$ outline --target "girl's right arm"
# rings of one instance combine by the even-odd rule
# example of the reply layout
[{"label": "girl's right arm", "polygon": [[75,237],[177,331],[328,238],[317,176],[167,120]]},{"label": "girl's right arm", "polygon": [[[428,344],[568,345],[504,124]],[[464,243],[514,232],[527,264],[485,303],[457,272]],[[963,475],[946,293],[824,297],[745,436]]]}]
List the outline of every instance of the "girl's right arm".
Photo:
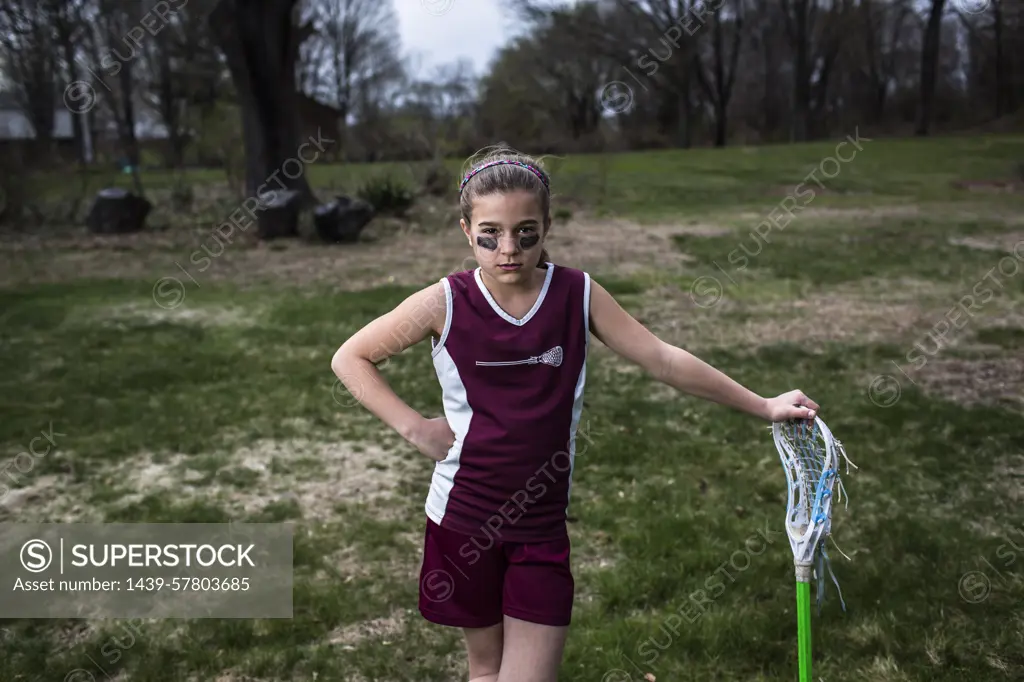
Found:
[{"label": "girl's right arm", "polygon": [[446,298],[443,284],[439,282],[410,296],[393,310],[368,324],[342,344],[333,357],[331,365],[333,371],[357,401],[427,456],[437,460],[442,460],[454,441],[454,435],[445,419],[426,419],[407,404],[391,389],[376,365],[435,334],[439,336],[446,319]]}]

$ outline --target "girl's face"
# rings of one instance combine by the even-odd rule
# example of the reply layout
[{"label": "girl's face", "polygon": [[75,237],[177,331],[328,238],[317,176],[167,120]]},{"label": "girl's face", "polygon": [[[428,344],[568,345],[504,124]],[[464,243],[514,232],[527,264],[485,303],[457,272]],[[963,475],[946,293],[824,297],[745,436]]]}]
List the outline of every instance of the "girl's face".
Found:
[{"label": "girl's face", "polygon": [[473,205],[471,226],[461,219],[461,226],[474,250],[475,257],[484,271],[501,282],[510,283],[529,280],[540,259],[544,239],[548,227],[539,201],[534,193],[526,191],[494,193],[476,198]]}]

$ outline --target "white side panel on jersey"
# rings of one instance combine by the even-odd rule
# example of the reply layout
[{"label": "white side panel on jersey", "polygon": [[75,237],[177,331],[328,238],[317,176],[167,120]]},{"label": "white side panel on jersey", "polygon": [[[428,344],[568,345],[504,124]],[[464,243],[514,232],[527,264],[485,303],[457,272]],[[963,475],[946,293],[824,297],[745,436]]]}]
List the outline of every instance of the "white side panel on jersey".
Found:
[{"label": "white side panel on jersey", "polygon": [[427,516],[436,523],[440,525],[445,514],[450,494],[455,482],[455,477],[460,467],[461,451],[468,433],[473,413],[467,399],[466,390],[454,362],[446,348],[439,344],[433,358],[435,369],[442,388],[445,416],[455,435],[454,445],[450,448],[445,459],[436,463],[425,507]]},{"label": "white side panel on jersey", "polygon": [[446,298],[446,319],[442,334],[436,343],[431,335],[432,356],[436,356],[445,343],[451,328],[453,311],[453,296],[451,286],[447,277],[440,279],[444,289]]},{"label": "white side panel on jersey", "polygon": [[589,274],[584,273],[585,283],[583,302],[584,312],[584,325],[585,347],[584,357],[578,380],[575,388],[569,444],[570,466],[567,498],[571,497],[572,479],[574,469],[576,446],[576,435],[583,408],[583,399],[586,380],[586,367],[589,348],[589,338],[590,334],[589,317],[591,289],[591,280]]}]

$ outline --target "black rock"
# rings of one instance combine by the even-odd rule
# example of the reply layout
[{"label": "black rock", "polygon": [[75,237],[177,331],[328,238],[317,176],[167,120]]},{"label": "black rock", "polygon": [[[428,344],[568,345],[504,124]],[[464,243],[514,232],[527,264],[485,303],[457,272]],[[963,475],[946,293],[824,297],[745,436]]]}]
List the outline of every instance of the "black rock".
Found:
[{"label": "black rock", "polygon": [[292,190],[272,190],[257,197],[263,209],[259,214],[257,223],[258,235],[260,239],[269,240],[284,237],[294,237],[298,236],[299,217],[303,198],[299,192]]},{"label": "black rock", "polygon": [[139,232],[144,228],[146,219],[153,205],[147,200],[121,188],[107,188],[99,192],[85,221],[89,232],[96,234],[125,234]]},{"label": "black rock", "polygon": [[375,212],[372,206],[364,201],[344,196],[338,196],[333,200],[316,208],[314,212],[314,221],[317,233],[322,241],[329,243],[349,243],[356,242],[362,229],[373,219]]}]

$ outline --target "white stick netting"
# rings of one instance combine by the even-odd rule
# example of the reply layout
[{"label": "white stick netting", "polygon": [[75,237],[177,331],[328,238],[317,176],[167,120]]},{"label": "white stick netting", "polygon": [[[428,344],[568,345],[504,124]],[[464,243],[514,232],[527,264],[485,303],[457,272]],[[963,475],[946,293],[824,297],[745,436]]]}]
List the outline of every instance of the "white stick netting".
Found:
[{"label": "white stick netting", "polygon": [[826,567],[831,572],[824,541],[830,536],[833,488],[841,502],[844,492],[839,470],[840,458],[845,460],[847,473],[851,464],[843,447],[820,418],[812,420],[795,420],[773,424],[773,436],[787,479],[786,529],[799,575],[804,575],[810,566],[815,566],[819,607],[823,598],[823,571]]}]

